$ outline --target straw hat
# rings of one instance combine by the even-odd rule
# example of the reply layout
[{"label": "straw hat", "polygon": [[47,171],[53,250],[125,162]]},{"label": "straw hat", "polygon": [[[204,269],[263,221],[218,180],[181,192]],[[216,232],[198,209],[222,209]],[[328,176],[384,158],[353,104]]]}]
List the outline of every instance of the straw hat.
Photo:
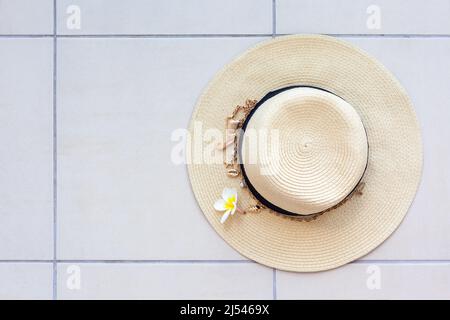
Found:
[{"label": "straw hat", "polygon": [[420,180],[422,164],[422,149],[419,125],[406,93],[395,78],[377,61],[361,50],[343,41],[328,36],[285,36],[266,41],[247,51],[229,64],[216,75],[200,98],[192,117],[187,155],[189,176],[195,196],[205,216],[222,238],[243,255],[262,264],[282,270],[309,272],[331,269],[360,258],[382,243],[401,223],[414,197]]}]

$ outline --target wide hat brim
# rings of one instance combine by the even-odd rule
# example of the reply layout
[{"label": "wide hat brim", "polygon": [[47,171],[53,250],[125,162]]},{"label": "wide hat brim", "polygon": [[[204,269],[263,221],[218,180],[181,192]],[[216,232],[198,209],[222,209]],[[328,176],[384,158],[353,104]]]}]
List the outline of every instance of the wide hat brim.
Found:
[{"label": "wide hat brim", "polygon": [[199,141],[194,132],[195,123],[201,124],[203,130],[210,128],[225,130],[224,121],[237,105],[241,105],[248,99],[260,99],[273,90],[294,85],[304,85],[325,89],[341,97],[354,107],[362,119],[367,135],[369,147],[368,164],[363,178],[364,188],[362,194],[347,201],[337,208],[325,213],[315,220],[307,222],[293,220],[266,210],[259,213],[242,215],[236,214],[224,224],[220,223],[220,215],[213,206],[225,187],[237,188],[239,205],[245,208],[255,202],[248,190],[240,188],[240,179],[229,178],[222,164],[193,163],[188,159],[188,170],[193,191],[202,211],[210,223],[221,237],[244,256],[262,264],[282,270],[302,272],[311,272],[335,268],[364,256],[386,240],[400,224],[413,200],[421,177],[422,161],[422,148],[419,124],[406,92],[387,69],[368,54],[348,43],[331,37],[315,36],[285,36],[266,41],[250,49],[222,69],[215,77],[201,96],[194,111],[189,130],[192,138],[188,155],[191,160],[204,150],[197,147],[199,143],[206,147],[209,141]]}]

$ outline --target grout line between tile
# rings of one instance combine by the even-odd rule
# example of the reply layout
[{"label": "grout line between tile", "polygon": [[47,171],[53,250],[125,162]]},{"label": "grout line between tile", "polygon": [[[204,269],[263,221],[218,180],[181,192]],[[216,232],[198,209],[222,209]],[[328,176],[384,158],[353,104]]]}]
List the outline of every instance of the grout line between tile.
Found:
[{"label": "grout line between tile", "polygon": [[[320,34],[334,37],[365,38],[413,38],[411,39],[418,38],[450,38],[450,34],[344,34],[322,33],[311,33],[314,34]],[[296,33],[278,33],[277,36],[281,36],[292,35]]]},{"label": "grout line between tile", "polygon": [[276,10],[276,0],[272,0],[272,37],[275,37],[277,33],[276,32],[276,17],[277,19]]},{"label": "grout line between tile", "polygon": [[57,7],[56,0],[53,0],[53,140],[53,208],[53,270],[52,293],[53,300],[57,300],[57,112],[56,107],[57,97],[56,93],[57,73],[57,41],[56,30],[57,26],[56,21],[57,14],[56,13]]},{"label": "grout line between tile", "polygon": [[[76,35],[58,35],[57,38],[234,38],[257,37],[264,37],[277,36],[292,35],[296,33],[288,33],[282,34],[276,33],[276,17],[273,17],[275,26],[272,26],[274,29],[271,34],[98,34]],[[385,38],[450,38],[450,34],[384,34],[343,34],[321,33],[328,36],[343,37]],[[274,14],[276,15],[276,8]]]},{"label": "grout line between tile", "polygon": [[[163,38],[161,39],[172,38],[237,38],[260,37],[282,36],[296,34],[294,33],[276,33],[276,9],[275,9],[273,18],[274,22],[272,27],[273,29],[272,33],[268,34],[80,34],[76,35],[76,34],[71,35],[67,34],[56,35],[48,34],[35,35],[31,34],[18,34],[16,35],[0,34],[0,38],[45,38],[122,38]],[[386,38],[450,38],[450,34],[344,34],[322,33],[312,33],[315,34],[322,34],[330,36],[339,37]]]},{"label": "grout line between tile", "polygon": [[268,37],[272,36],[272,33],[268,34],[88,34],[84,35],[78,34],[63,34],[56,36],[59,38],[235,38],[258,37]]},{"label": "grout line between tile", "polygon": [[[8,260],[0,260],[0,263],[80,263],[93,264],[97,263],[114,264],[128,263],[131,264],[141,264],[139,263],[148,264],[257,264],[257,262],[250,260],[162,260],[150,260],[152,259],[144,260],[129,260],[125,259],[119,260],[107,260],[85,259],[50,259],[46,260],[34,259],[26,260],[28,259],[12,259]],[[429,260],[359,260],[348,263],[350,264],[426,264],[450,264],[450,259],[431,259]]]},{"label": "grout line between tile", "polygon": [[0,260],[0,264],[5,263],[53,263],[54,260],[53,259],[49,260],[29,259],[31,260],[18,259],[14,259],[12,260]]},{"label": "grout line between tile", "polygon": [[4,34],[0,34],[0,38],[53,38],[53,34],[20,34],[12,35]]},{"label": "grout line between tile", "polygon": [[273,275],[272,292],[272,296],[273,300],[277,300],[277,269],[273,268]]},{"label": "grout line between tile", "polygon": [[357,260],[350,263],[353,264],[450,264],[450,260],[446,259],[440,259],[418,260],[400,260],[402,259],[394,260],[390,260],[374,259],[372,260]]},{"label": "grout line between tile", "polygon": [[140,264],[256,264],[256,262],[249,260],[57,260],[58,263],[90,263],[94,264],[96,263],[119,264],[123,263]]}]

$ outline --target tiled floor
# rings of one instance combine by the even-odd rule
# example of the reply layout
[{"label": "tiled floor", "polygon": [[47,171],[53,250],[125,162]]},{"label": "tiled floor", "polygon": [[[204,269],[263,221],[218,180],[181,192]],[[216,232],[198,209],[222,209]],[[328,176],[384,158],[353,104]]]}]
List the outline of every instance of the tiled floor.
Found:
[{"label": "tiled floor", "polygon": [[[0,161],[0,298],[74,299],[85,298],[219,298],[223,299],[396,298],[450,298],[450,173],[449,120],[450,114],[450,4],[448,0],[415,1],[271,0],[168,0],[108,0],[2,0],[0,5],[0,140],[3,146]],[[187,127],[196,100],[214,73],[235,56],[259,41],[283,34],[321,33],[334,35],[358,45],[379,59],[395,74],[409,93],[422,125],[425,154],[423,178],[418,194],[406,219],[390,239],[363,259],[336,270],[314,274],[298,274],[275,271],[246,260],[223,242],[204,219],[191,192],[185,167],[170,162],[172,130]]]}]

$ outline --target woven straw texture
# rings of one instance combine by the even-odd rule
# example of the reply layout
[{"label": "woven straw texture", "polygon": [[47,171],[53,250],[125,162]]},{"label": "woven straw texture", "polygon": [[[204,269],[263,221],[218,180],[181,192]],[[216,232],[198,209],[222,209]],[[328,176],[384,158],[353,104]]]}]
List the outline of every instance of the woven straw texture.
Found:
[{"label": "woven straw texture", "polygon": [[[189,176],[194,193],[202,211],[210,223],[223,239],[244,256],[262,264],[282,270],[308,272],[332,269],[364,256],[384,241],[399,226],[413,199],[421,177],[422,159],[422,148],[419,125],[406,93],[395,78],[377,61],[361,50],[343,41],[328,36],[287,36],[266,41],[247,51],[228,65],[216,75],[198,101],[190,126],[192,140],[187,155]],[[369,145],[368,163],[363,179],[365,187],[362,195],[353,197],[342,205],[309,222],[294,221],[267,210],[255,214],[235,215],[223,225],[219,222],[221,214],[214,210],[213,205],[226,186],[238,189],[238,205],[245,208],[254,202],[247,189],[239,188],[240,179],[231,178],[226,175],[223,165],[199,163],[198,159],[202,157],[211,142],[196,136],[195,131],[201,123],[202,130],[213,129],[224,130],[224,121],[237,104],[241,104],[247,99],[261,99],[268,91],[293,85],[304,85],[322,88],[338,95],[356,109],[364,125]]]},{"label": "woven straw texture", "polygon": [[313,88],[293,88],[279,94],[262,104],[250,118],[243,137],[242,158],[247,176],[254,188],[269,202],[285,210],[302,215],[317,213],[335,206],[350,194],[361,179],[367,164],[368,145],[365,131],[361,120],[355,109],[342,99],[326,91]]}]

